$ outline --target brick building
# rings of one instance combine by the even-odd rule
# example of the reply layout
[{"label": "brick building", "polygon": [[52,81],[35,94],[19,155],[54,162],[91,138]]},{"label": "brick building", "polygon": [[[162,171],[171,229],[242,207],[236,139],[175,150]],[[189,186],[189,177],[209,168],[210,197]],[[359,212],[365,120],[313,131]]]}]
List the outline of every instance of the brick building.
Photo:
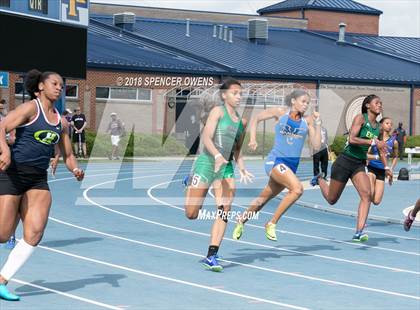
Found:
[{"label": "brick building", "polygon": [[[252,98],[254,110],[280,103],[291,83],[299,84],[311,89],[324,119],[330,120],[330,132],[341,134],[347,130],[348,122],[357,111],[363,97],[369,93],[377,93],[383,100],[386,115],[393,115],[396,123],[402,120],[411,134],[420,134],[420,39],[378,36],[379,19],[382,12],[350,0],[325,1],[321,0],[297,1],[287,0],[259,10],[259,15],[221,13],[115,5],[91,4],[88,33],[87,80],[66,80],[66,104],[69,109],[80,105],[88,120],[90,128],[103,131],[108,121],[110,112],[116,112],[131,127],[140,132],[157,133],[174,131],[181,135],[185,130],[182,125],[195,114],[194,106],[199,105],[203,96],[211,93],[223,78],[231,76],[241,80],[245,86],[246,100]],[[7,98],[11,109],[22,101],[22,82],[18,75],[10,73],[10,88],[0,90],[0,95]]]}]

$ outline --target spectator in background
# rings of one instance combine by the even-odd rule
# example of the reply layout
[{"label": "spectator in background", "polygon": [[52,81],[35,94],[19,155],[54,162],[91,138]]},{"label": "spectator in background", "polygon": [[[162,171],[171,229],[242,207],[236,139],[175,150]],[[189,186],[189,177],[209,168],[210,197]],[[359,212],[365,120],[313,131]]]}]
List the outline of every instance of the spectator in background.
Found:
[{"label": "spectator in background", "polygon": [[327,131],[325,127],[321,125],[321,146],[320,151],[314,154],[313,157],[313,172],[316,177],[319,173],[319,164],[321,164],[321,168],[322,176],[325,180],[327,176],[328,164],[328,159],[329,155],[328,150],[328,135]]},{"label": "spectator in background", "polygon": [[74,110],[74,114],[71,119],[71,126],[73,129],[73,140],[75,151],[76,157],[81,156],[85,158],[87,157],[86,145],[85,136],[85,128],[87,125],[86,119],[85,115],[81,113],[81,111],[80,107],[78,107]]},{"label": "spectator in background", "polygon": [[[62,114],[63,118],[64,117],[68,124],[71,124],[72,118],[72,113],[70,109],[66,109]],[[72,135],[72,130],[70,125],[69,127],[69,136],[71,139]]]},{"label": "spectator in background", "polygon": [[112,151],[111,155],[109,156],[110,160],[115,160],[113,159],[119,160],[118,152],[118,148],[121,137],[124,133],[125,129],[124,128],[124,123],[122,123],[120,119],[117,118],[117,114],[114,112],[109,116],[111,116],[111,120],[108,126],[107,133],[109,133],[111,137]]},{"label": "spectator in background", "polygon": [[406,131],[403,127],[403,123],[401,122],[399,122],[398,127],[396,130],[397,136],[397,140],[399,148],[398,149],[400,160],[403,160],[404,145],[406,144],[406,139],[407,139],[406,135]]}]

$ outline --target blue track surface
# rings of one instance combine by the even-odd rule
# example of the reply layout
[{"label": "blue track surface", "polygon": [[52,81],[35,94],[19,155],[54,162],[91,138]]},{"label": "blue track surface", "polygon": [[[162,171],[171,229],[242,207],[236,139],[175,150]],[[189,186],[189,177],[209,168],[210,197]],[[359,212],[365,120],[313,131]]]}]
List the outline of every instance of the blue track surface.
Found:
[{"label": "blue track surface", "polygon": [[[231,235],[234,224],[230,223],[220,251],[225,269],[222,273],[214,273],[204,270],[199,261],[207,251],[211,221],[205,220],[190,221],[185,218],[182,207],[184,192],[179,180],[189,169],[191,162],[159,161],[133,164],[89,164],[84,184],[77,183],[61,165],[56,178],[49,182],[53,193],[53,206],[48,227],[41,246],[8,286],[23,299],[15,303],[0,301],[0,310],[22,309],[258,309],[420,309],[420,229],[414,226],[407,234],[400,225],[376,221],[369,224],[369,241],[363,245],[351,243],[355,222],[353,217],[324,212],[294,205],[279,222],[278,242],[270,242],[265,238],[263,226],[277,206],[278,200],[271,201],[256,220],[249,222],[240,241],[231,240]],[[380,215],[382,209],[395,208],[402,209],[415,202],[419,183],[409,181],[386,189],[383,205],[373,210]],[[242,210],[267,182],[263,172],[263,163],[254,161],[247,164],[257,177],[253,185],[239,186],[233,210]],[[353,188],[347,188],[336,208],[356,208],[358,203]],[[303,201],[326,205],[318,190],[309,190],[302,197]],[[302,164],[299,174],[305,180],[311,175],[311,164]],[[1,246],[0,259],[3,264],[9,252]],[[214,210],[213,201],[209,196],[205,209]]]}]

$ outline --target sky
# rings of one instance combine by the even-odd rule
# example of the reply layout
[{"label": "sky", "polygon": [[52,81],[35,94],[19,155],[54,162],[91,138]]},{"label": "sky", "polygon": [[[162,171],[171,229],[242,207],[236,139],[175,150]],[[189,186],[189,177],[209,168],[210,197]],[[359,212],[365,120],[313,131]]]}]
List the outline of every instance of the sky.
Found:
[{"label": "sky", "polygon": [[[380,18],[380,35],[408,37],[420,37],[420,0],[358,0],[358,2],[382,11],[383,13]],[[264,0],[91,0],[91,2],[120,4],[144,6],[196,10],[252,14],[256,14],[257,9],[281,2],[281,0],[268,1]]]}]

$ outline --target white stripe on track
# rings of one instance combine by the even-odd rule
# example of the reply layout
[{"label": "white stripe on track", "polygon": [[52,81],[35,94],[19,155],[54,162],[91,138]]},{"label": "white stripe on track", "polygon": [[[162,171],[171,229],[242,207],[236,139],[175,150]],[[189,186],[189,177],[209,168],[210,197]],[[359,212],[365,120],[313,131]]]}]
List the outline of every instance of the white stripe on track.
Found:
[{"label": "white stripe on track", "polygon": [[[379,293],[418,300],[420,300],[420,297],[391,291],[356,285],[353,284],[314,277],[301,274],[262,267],[255,265],[242,263],[224,259],[219,259],[222,261],[237,265],[260,270],[267,271],[273,273],[278,273],[284,275],[296,277],[301,278],[308,280],[313,280],[335,285],[337,285],[359,289],[371,291]],[[169,251],[193,256],[198,257],[202,257],[202,255],[195,253],[180,250],[158,245],[146,242],[140,241],[118,236],[112,234],[106,233],[76,225],[57,219],[50,217],[51,220],[55,222],[82,230],[112,238],[146,246],[165,250]]]},{"label": "white stripe on track", "polygon": [[10,280],[11,282],[20,283],[18,284],[34,287],[40,289],[44,291],[52,292],[53,293],[74,299],[87,303],[102,307],[109,309],[118,310],[122,310],[124,309],[118,307],[99,302],[89,299],[81,297],[71,294],[56,290],[45,287],[28,282],[17,279],[12,279]]},{"label": "white stripe on track", "polygon": [[284,307],[292,309],[303,310],[308,310],[308,308],[301,307],[285,303],[275,301],[267,299],[260,298],[242,294],[227,290],[212,287],[204,285],[197,283],[191,282],[147,272],[141,270],[128,267],[99,260],[79,255],[64,251],[51,248],[45,246],[39,245],[38,247],[45,250],[56,253],[86,261],[102,265],[113,268],[130,272],[142,275],[153,278],[167,281],[175,283],[203,289],[237,297],[240,297],[246,299],[265,303]]}]

